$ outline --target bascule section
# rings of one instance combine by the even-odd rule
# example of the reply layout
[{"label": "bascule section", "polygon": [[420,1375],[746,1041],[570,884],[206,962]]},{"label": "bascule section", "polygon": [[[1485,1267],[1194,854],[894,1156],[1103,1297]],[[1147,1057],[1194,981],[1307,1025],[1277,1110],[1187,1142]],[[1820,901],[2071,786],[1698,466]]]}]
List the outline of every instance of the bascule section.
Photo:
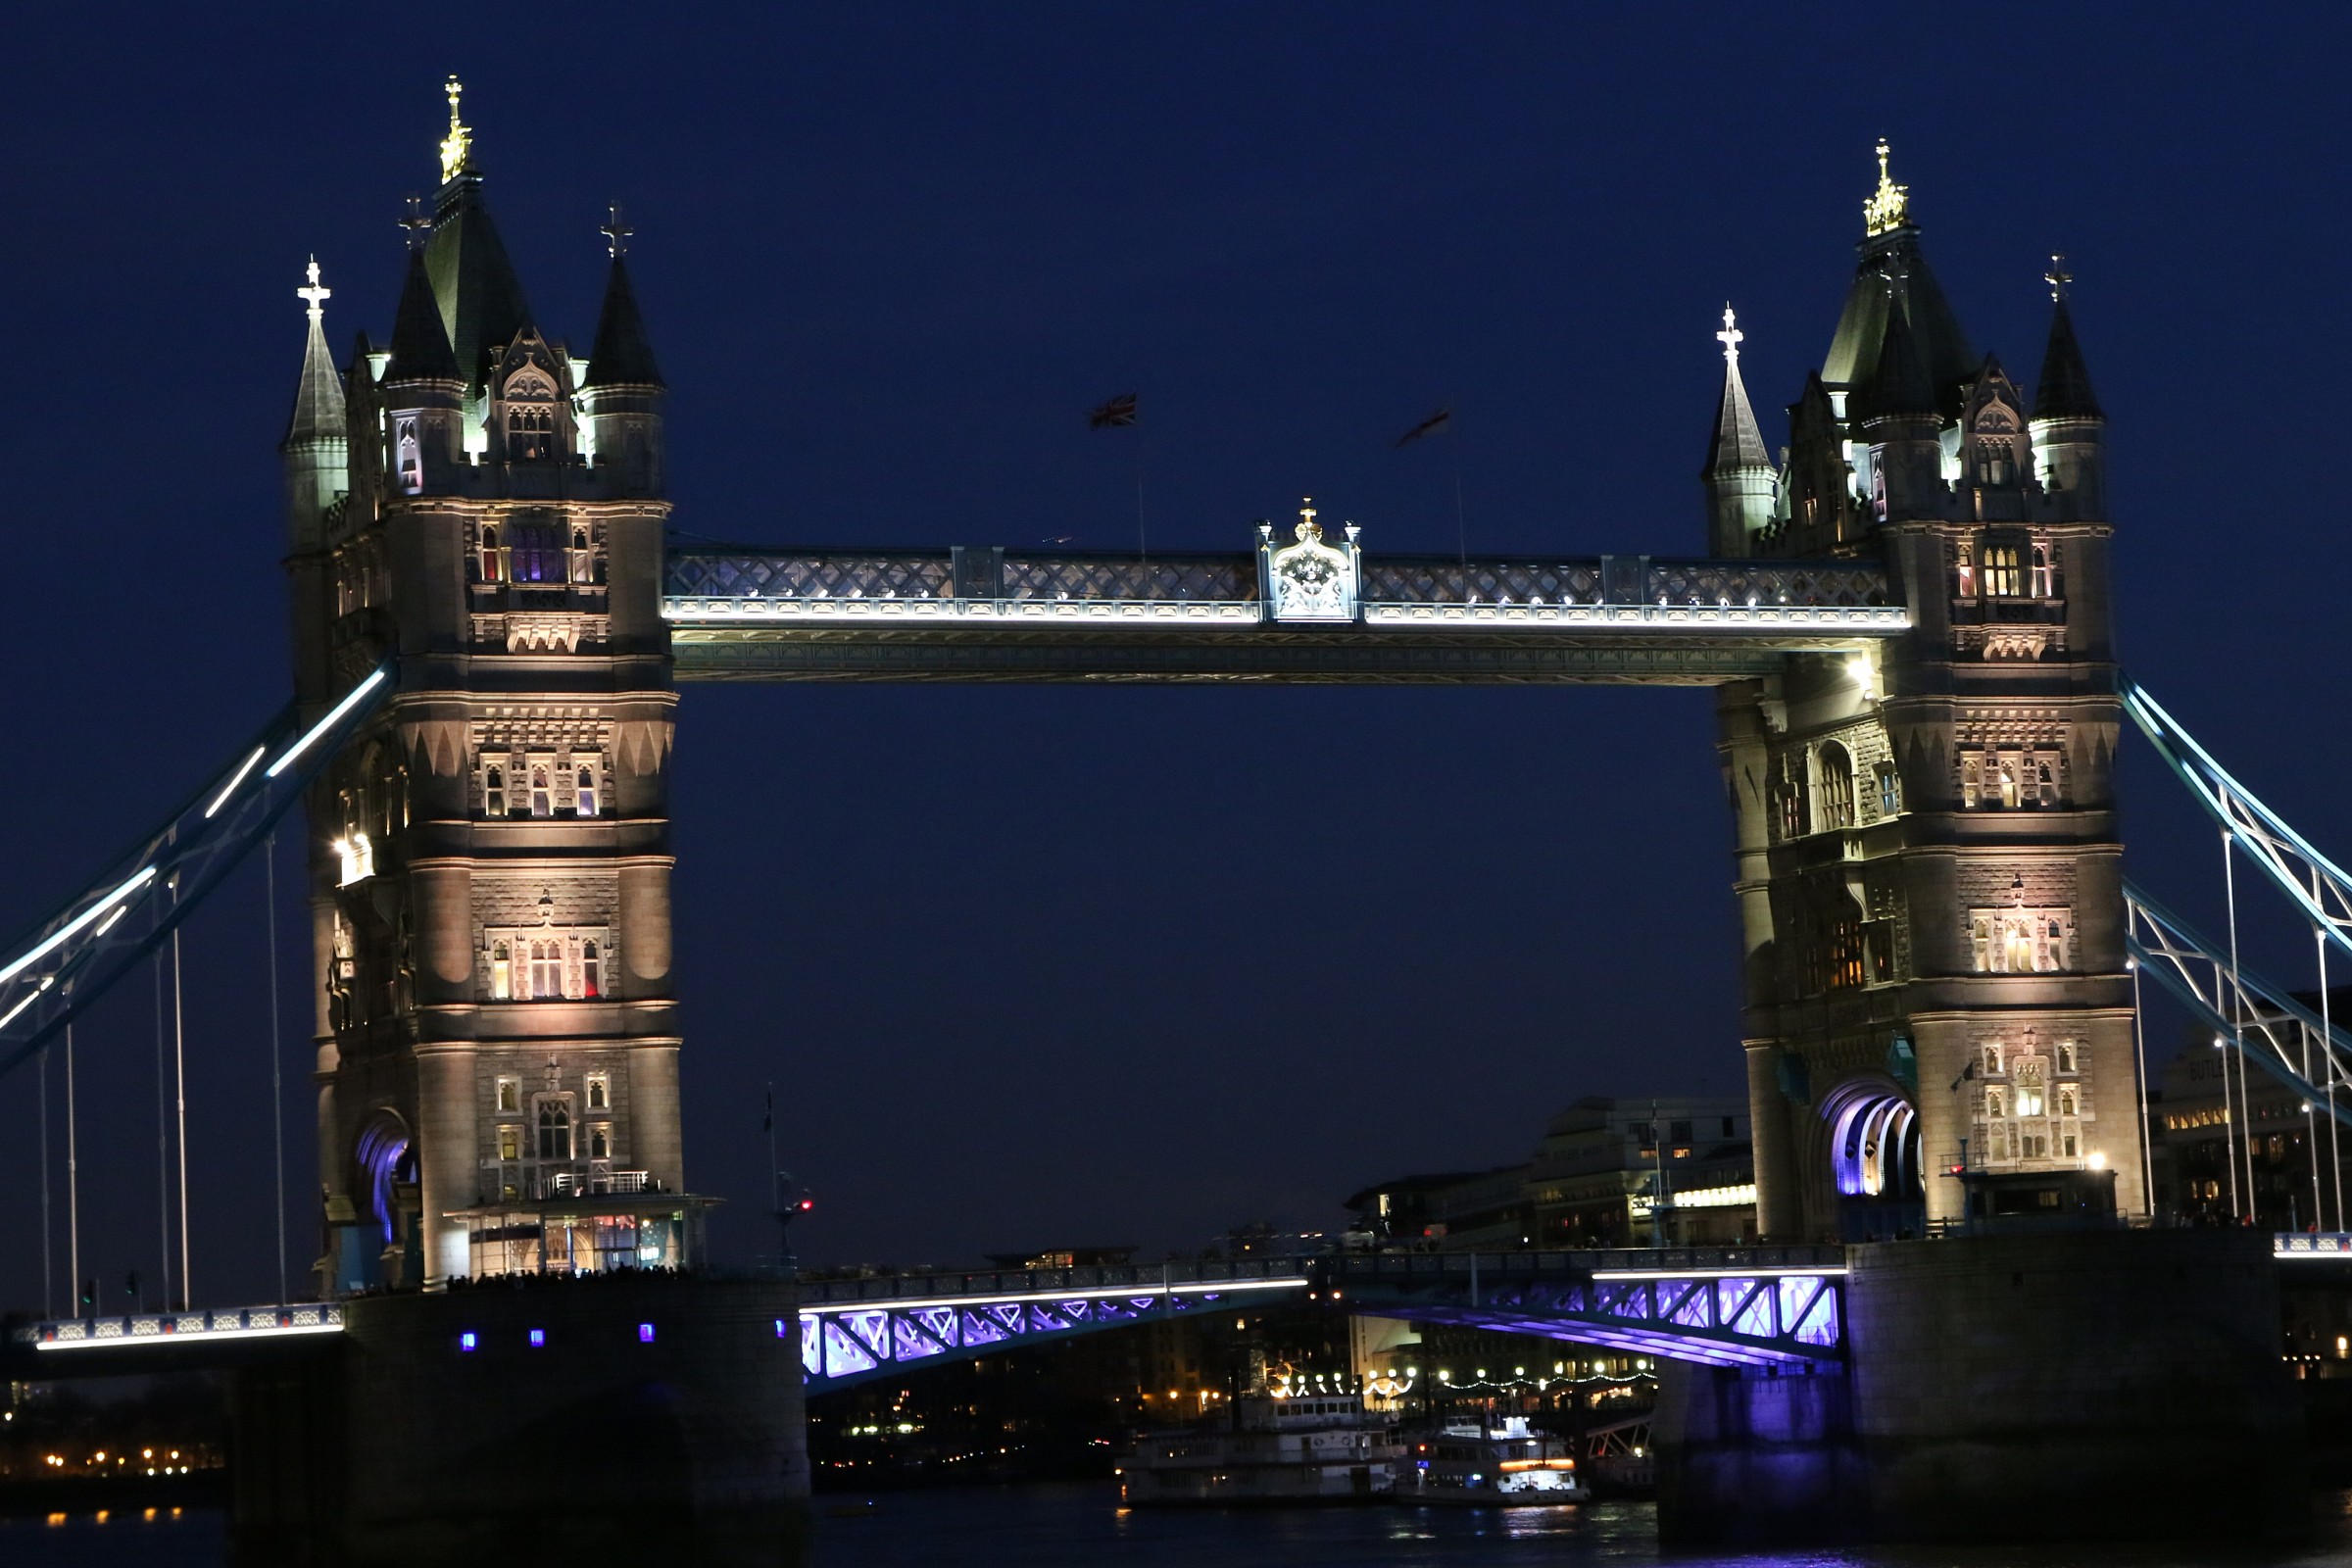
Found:
[{"label": "bascule section", "polygon": [[1773,1239],[1891,1239],[1964,1216],[2094,1204],[2144,1206],[2112,763],[2122,714],[2111,642],[2101,414],[2075,336],[2060,261],[2046,274],[2054,309],[2032,401],[1994,357],[1976,354],[1936,278],[1883,143],[1855,275],[1824,362],[1788,410],[1788,446],[1768,453],[1741,381],[1739,328],[1726,311],[1722,400],[1701,472],[1714,553],[1735,559],[1866,561],[1882,566],[1910,613],[1906,629],[1856,660],[1798,653],[1772,674],[1721,687],[1718,725],[1737,827],[1737,879],[1745,952],[1746,1044],[1764,1234]]},{"label": "bascule section", "polygon": [[324,1196],[321,1293],[438,1285],[470,1277],[693,1264],[706,1201],[685,1191],[678,1101],[678,1030],[671,985],[666,765],[673,732],[667,629],[662,617],[663,387],[627,272],[627,228],[613,216],[603,311],[587,355],[541,329],[497,230],[454,80],[438,189],[428,206],[412,202],[405,274],[388,341],[361,337],[338,367],[323,335],[324,289],[312,271],[309,341],[286,443],[298,692],[316,706],[381,663],[397,670],[396,689],[311,790],[319,1184]]}]

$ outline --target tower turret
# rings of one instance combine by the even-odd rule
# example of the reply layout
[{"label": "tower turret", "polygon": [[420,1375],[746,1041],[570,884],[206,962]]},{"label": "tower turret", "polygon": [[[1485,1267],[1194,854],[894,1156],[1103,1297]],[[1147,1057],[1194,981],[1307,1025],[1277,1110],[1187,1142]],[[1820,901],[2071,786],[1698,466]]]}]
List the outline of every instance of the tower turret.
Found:
[{"label": "tower turret", "polygon": [[1855,412],[1869,448],[1871,516],[1877,522],[1940,516],[1944,499],[1936,389],[1904,310],[1890,298],[1873,378],[1855,397]]},{"label": "tower turret", "polygon": [[463,460],[465,379],[443,324],[421,248],[413,247],[391,339],[390,358],[380,386],[386,415],[386,469],[392,489],[411,495],[449,488],[456,467]]},{"label": "tower turret", "polygon": [[1958,470],[1957,487],[1964,514],[1976,521],[2017,521],[2026,518],[2031,498],[2040,490],[2033,471],[2031,443],[2027,433],[2024,397],[1993,355],[1988,355],[1965,399],[1956,430]]},{"label": "tower turret", "polygon": [[583,383],[581,401],[596,463],[616,497],[660,496],[664,486],[663,383],[634,293],[625,260],[629,230],[615,206],[605,228],[612,256],[608,285]]},{"label": "tower turret", "polygon": [[1708,496],[1710,553],[1720,558],[1751,555],[1754,538],[1772,524],[1779,476],[1759,431],[1739,368],[1740,345],[1745,335],[1737,328],[1735,310],[1727,303],[1723,316],[1723,329],[1714,335],[1723,345],[1725,375],[1707,457],[1700,474]]},{"label": "tower turret", "polygon": [[284,471],[291,550],[298,555],[319,547],[324,513],[349,487],[345,399],[339,376],[323,336],[323,305],[332,292],[321,284],[319,267],[314,256],[307,267],[307,285],[295,292],[308,304],[307,340],[291,416],[280,449]]},{"label": "tower turret", "polygon": [[2066,293],[2072,277],[2064,270],[2064,257],[2055,255],[2045,278],[2052,290],[2053,316],[2029,426],[2038,477],[2057,515],[2066,520],[2104,520],[2104,416],[2091,385],[2071,319]]}]

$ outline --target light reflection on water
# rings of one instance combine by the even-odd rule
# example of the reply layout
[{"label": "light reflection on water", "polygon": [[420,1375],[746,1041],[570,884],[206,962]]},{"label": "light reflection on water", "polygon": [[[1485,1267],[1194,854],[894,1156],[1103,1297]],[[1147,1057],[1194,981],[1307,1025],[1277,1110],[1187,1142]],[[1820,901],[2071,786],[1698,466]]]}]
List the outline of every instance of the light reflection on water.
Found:
[{"label": "light reflection on water", "polygon": [[[1926,1547],[1660,1555],[1649,1505],[1630,1503],[1491,1511],[1396,1507],[1141,1512],[1121,1509],[1111,1486],[1065,1485],[883,1494],[868,1512],[846,1518],[852,1498],[817,1498],[813,1568],[2352,1568],[2352,1492],[2319,1498],[2319,1524],[2313,1544],[2292,1552],[2229,1554],[2209,1547]],[[104,1525],[83,1514],[53,1524],[38,1518],[0,1521],[0,1566],[18,1568],[220,1568],[226,1562],[221,1517],[192,1509],[183,1519],[143,1521],[136,1511],[113,1514]]]}]

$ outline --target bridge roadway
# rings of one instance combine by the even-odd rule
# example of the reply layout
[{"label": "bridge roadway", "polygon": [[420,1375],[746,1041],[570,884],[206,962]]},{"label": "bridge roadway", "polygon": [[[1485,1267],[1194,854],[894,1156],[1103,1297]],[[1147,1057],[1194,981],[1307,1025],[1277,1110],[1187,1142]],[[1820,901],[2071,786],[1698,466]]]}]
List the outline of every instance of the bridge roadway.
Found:
[{"label": "bridge roadway", "polygon": [[1856,653],[1909,628],[1908,612],[1875,563],[1672,560],[1646,557],[1455,559],[1360,555],[1353,546],[1325,550],[1337,586],[1307,609],[1282,585],[1284,550],[1267,537],[1255,554],[1122,556],[973,546],[927,550],[673,547],[666,560],[662,612],[669,626],[680,680],[1305,682],[1711,684],[1777,673],[1789,653]]},{"label": "bridge roadway", "polygon": [[[1488,1328],[1714,1365],[1795,1365],[1838,1360],[1845,1354],[1844,1250],[1836,1246],[1475,1253],[1357,1253],[1084,1268],[881,1276],[855,1280],[806,1280],[800,1287],[801,1347],[807,1392],[817,1394],[901,1375],[942,1358],[981,1354],[1160,1319],[1330,1299],[1362,1314]],[[0,1350],[0,1372],[13,1380],[39,1381],[231,1368],[327,1351],[345,1327],[340,1304],[295,1303],[270,1306],[50,1320],[17,1325]],[[2277,1235],[2273,1254],[2291,1275],[2310,1265],[2352,1265],[2352,1232]]]}]

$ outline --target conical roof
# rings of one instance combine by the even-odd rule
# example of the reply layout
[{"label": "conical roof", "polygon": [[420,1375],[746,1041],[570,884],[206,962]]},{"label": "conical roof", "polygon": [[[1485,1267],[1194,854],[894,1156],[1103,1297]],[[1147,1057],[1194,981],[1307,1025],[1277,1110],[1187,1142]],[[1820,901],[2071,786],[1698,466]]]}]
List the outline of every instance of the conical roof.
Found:
[{"label": "conical roof", "polygon": [[283,442],[286,447],[317,440],[343,440],[347,436],[344,393],[341,380],[324,340],[322,303],[327,293],[317,284],[317,265],[312,263],[312,288],[318,292],[309,314],[306,347],[291,416]]},{"label": "conical roof", "polygon": [[520,284],[481,195],[481,177],[468,168],[443,186],[424,257],[445,333],[465,380],[470,385],[482,380],[488,356],[506,347],[532,318]]},{"label": "conical roof", "polygon": [[2038,419],[2103,419],[2103,412],[2098,404],[2081,352],[2066,300],[2062,295],[2057,299],[2037,386],[2032,417]]},{"label": "conical roof", "polygon": [[664,387],[622,255],[614,254],[583,388],[621,386]]},{"label": "conical roof", "polygon": [[383,379],[387,382],[429,380],[456,381],[464,379],[448,337],[422,252],[412,251],[390,343],[390,360]]},{"label": "conical roof", "polygon": [[1701,470],[1702,477],[1742,469],[1772,468],[1773,461],[1765,444],[1739,370],[1736,351],[1727,353],[1724,381],[1706,460]]},{"label": "conical roof", "polygon": [[1870,382],[1856,393],[1849,407],[1849,416],[1860,420],[1894,417],[1933,417],[1937,412],[1936,387],[1918,335],[1912,329],[1905,312],[1890,305],[1885,315],[1885,322]]},{"label": "conical roof", "polygon": [[1822,369],[1825,385],[1852,393],[1873,383],[1891,311],[1903,315],[1940,411],[1957,410],[1960,392],[1973,378],[1980,363],[1918,245],[1918,229],[1905,225],[1862,241],[1861,258]]}]

